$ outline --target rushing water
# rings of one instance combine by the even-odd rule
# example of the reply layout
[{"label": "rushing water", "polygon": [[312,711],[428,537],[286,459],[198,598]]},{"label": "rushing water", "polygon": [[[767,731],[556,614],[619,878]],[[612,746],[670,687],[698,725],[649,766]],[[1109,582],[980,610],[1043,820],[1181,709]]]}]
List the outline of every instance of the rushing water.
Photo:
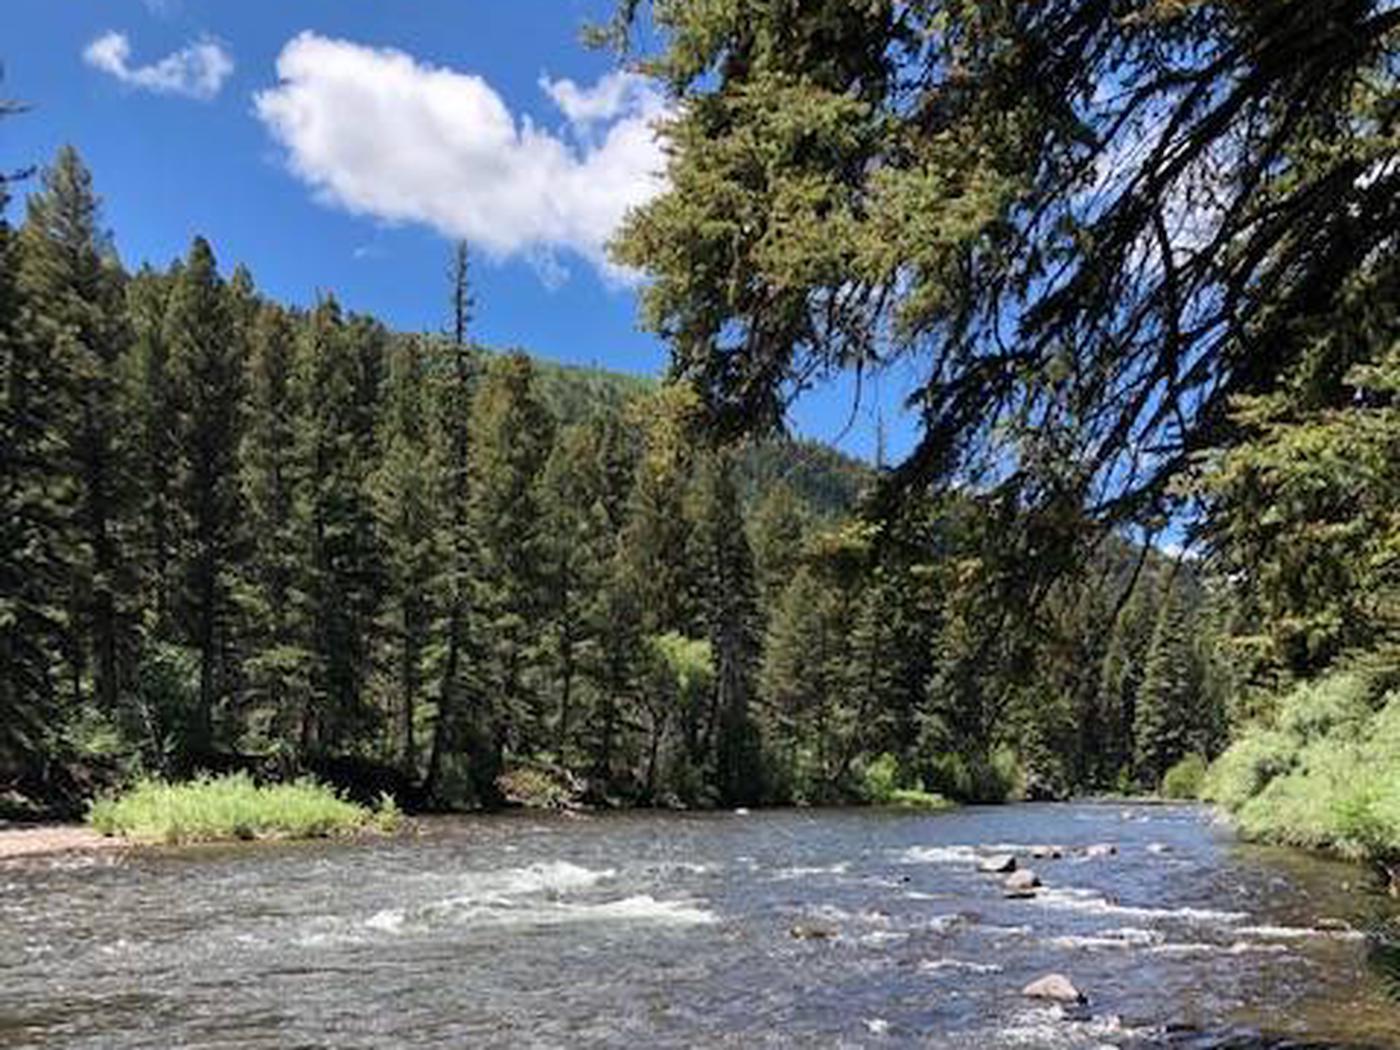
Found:
[{"label": "rushing water", "polygon": [[[1278,1036],[1370,1046],[1400,1046],[1400,1011],[1366,967],[1364,939],[1343,930],[1315,931],[1318,920],[1359,920],[1374,906],[1353,870],[1287,852],[1241,848],[1199,808],[1041,804],[924,815],[870,810],[430,820],[420,836],[361,845],[291,844],[157,851],[21,863],[0,868],[0,1047],[762,1046],[1109,1047],[1221,1044],[1221,1031],[1261,1030]],[[1035,900],[1004,900],[999,877],[978,872],[980,854],[1018,850],[1047,886]],[[1069,975],[1091,998],[1087,1015],[1068,1019],[1018,993],[1027,982],[1052,970]],[[1029,861],[1028,845],[1114,843],[1116,856]]]}]

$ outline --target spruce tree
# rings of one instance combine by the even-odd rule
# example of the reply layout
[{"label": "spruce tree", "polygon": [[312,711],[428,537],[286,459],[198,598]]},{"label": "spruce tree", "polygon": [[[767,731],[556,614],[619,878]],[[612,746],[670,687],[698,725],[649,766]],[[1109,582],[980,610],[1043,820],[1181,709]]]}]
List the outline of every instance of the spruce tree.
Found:
[{"label": "spruce tree", "polygon": [[423,338],[398,339],[391,352],[385,406],[379,434],[380,459],[370,484],[388,571],[388,600],[384,606],[397,699],[397,746],[399,763],[412,782],[418,780],[418,746],[416,726],[423,685],[431,673],[430,659],[433,631],[442,601],[443,542],[446,537],[442,519],[441,443],[436,440],[427,369],[429,359]]},{"label": "spruce tree", "polygon": [[296,403],[297,321],[280,307],[265,303],[258,311],[251,334],[246,382],[247,414],[240,454],[241,489],[247,513],[247,541],[240,573],[241,599],[250,642],[244,665],[253,724],[261,729],[253,734],[280,751],[296,738],[295,705],[310,687],[308,637],[299,622],[294,590],[300,577],[303,549],[299,544],[295,500],[308,481],[299,471],[296,444],[300,406]]},{"label": "spruce tree", "polygon": [[236,457],[240,438],[245,355],[234,313],[236,300],[218,273],[212,249],[203,238],[196,238],[172,289],[165,328],[173,395],[177,462],[176,490],[181,510],[176,556],[180,589],[178,608],[184,643],[197,651],[199,662],[199,693],[188,747],[196,761],[215,751],[218,710],[226,699],[233,669],[230,658],[236,612],[233,599],[242,504]]},{"label": "spruce tree", "polygon": [[1163,584],[1161,605],[1148,651],[1135,713],[1134,728],[1137,779],[1146,787],[1155,788],[1168,769],[1186,754],[1191,742],[1196,718],[1200,684],[1193,633],[1194,618],[1181,580],[1170,578]]},{"label": "spruce tree", "polygon": [[73,618],[69,644],[75,670],[90,666],[94,697],[103,713],[114,715],[124,679],[129,678],[133,644],[129,570],[122,557],[121,538],[133,489],[120,404],[122,358],[129,342],[122,306],[122,273],[107,235],[100,229],[100,203],[93,189],[91,174],[71,147],[64,147],[43,176],[42,190],[31,198],[22,234],[19,286],[28,306],[27,334],[52,361],[52,374],[63,408],[50,422],[62,456],[61,471],[53,480],[70,530],[67,599]]},{"label": "spruce tree", "polygon": [[367,353],[360,341],[370,333],[345,321],[335,299],[327,297],[315,308],[302,330],[293,392],[298,409],[295,449],[298,481],[294,513],[300,568],[294,590],[296,614],[310,652],[310,687],[301,711],[297,750],[303,761],[319,762],[354,744],[371,726],[373,718],[363,705],[370,666],[373,625],[381,592],[382,569],[367,481],[374,464],[366,454],[371,439],[363,431],[371,416],[364,403],[371,386],[363,372]]},{"label": "spruce tree", "polygon": [[524,755],[544,744],[547,737],[546,718],[533,672],[541,657],[537,624],[545,608],[541,600],[545,575],[545,532],[540,510],[540,480],[553,440],[553,418],[536,394],[533,364],[521,353],[491,360],[472,401],[469,527],[475,542],[473,621],[480,645],[480,677],[489,699],[473,713],[477,771],[473,775],[479,790],[485,787],[484,777],[502,763],[507,748]]},{"label": "spruce tree", "polygon": [[701,580],[705,624],[713,655],[715,682],[712,709],[702,717],[701,741],[713,740],[715,783],[720,799],[728,805],[757,802],[764,794],[761,747],[758,727],[754,719],[755,686],[760,656],[760,627],[753,563],[733,475],[733,453],[720,450],[704,457],[698,471],[692,509],[694,520],[694,556]]},{"label": "spruce tree", "polygon": [[56,437],[67,412],[67,384],[59,361],[39,337],[43,332],[25,306],[17,278],[21,247],[7,219],[8,181],[0,177],[0,776],[16,781],[58,751],[56,736],[61,724],[57,701],[59,665],[65,628],[64,598],[67,576],[67,514],[60,500],[66,488],[63,450]]}]

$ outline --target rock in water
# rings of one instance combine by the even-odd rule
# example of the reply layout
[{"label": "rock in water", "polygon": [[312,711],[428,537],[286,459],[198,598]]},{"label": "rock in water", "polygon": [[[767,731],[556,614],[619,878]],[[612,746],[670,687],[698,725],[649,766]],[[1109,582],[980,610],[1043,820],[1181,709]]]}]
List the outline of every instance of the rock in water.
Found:
[{"label": "rock in water", "polygon": [[790,934],[794,939],[805,940],[828,940],[837,937],[837,932],[834,928],[811,925],[798,924],[791,927]]},{"label": "rock in water", "polygon": [[1101,858],[1115,855],[1117,852],[1117,846],[1110,844],[1096,844],[1085,847],[1083,851],[1083,856],[1087,858]]},{"label": "rock in water", "polygon": [[1050,1000],[1055,1002],[1082,1005],[1088,1002],[1087,996],[1077,989],[1068,978],[1060,974],[1050,974],[1026,985],[1021,994],[1026,997]]},{"label": "rock in water", "polygon": [[1063,847],[1055,845],[1036,845],[1030,850],[1030,854],[1033,859],[1061,859],[1064,855],[1064,851]]},{"label": "rock in water", "polygon": [[997,854],[988,857],[981,861],[979,868],[982,872],[988,873],[999,874],[1014,872],[1017,866],[1016,858],[1010,854]]},{"label": "rock in water", "polygon": [[1029,869],[1020,869],[1009,874],[1004,883],[1004,888],[1009,892],[1018,892],[1031,891],[1041,886],[1041,881],[1035,872]]}]

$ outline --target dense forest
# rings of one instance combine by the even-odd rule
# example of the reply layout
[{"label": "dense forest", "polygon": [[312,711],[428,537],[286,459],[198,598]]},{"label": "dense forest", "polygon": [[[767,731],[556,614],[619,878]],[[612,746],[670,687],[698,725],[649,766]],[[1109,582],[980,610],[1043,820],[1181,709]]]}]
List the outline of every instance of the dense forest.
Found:
[{"label": "dense forest", "polygon": [[90,173],[68,148],[37,179],[20,224],[1,228],[3,614],[0,618],[0,775],[10,804],[68,802],[136,774],[174,776],[244,767],[275,778],[312,771],[362,793],[389,789],[416,806],[498,805],[509,800],[683,805],[882,799],[901,786],[970,799],[1155,785],[1177,759],[1222,745],[1224,683],[1208,643],[1217,612],[1195,566],[1115,539],[1054,581],[1029,613],[1007,606],[1017,561],[1003,545],[1008,505],[972,494],[926,494],[883,521],[869,512],[881,473],[819,445],[782,439],[717,445],[704,434],[702,405],[689,387],[547,365],[473,344],[467,248],[456,249],[443,289],[444,334],[402,335],[325,297],[305,311],[267,301],[243,267],[224,276],[203,239],[166,270],[124,271],[104,230]]}]

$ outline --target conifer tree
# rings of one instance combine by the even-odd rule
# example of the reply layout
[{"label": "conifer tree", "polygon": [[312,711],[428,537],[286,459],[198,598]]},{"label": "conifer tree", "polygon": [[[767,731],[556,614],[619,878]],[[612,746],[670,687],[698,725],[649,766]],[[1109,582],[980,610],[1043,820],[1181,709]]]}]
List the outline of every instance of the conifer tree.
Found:
[{"label": "conifer tree", "polygon": [[300,475],[296,444],[300,407],[296,404],[297,324],[281,307],[265,303],[258,311],[251,334],[246,384],[247,416],[240,456],[242,494],[247,509],[248,537],[241,574],[242,598],[251,648],[244,665],[252,708],[263,715],[255,721],[268,727],[263,735],[273,749],[284,750],[287,741],[296,740],[295,704],[310,686],[308,639],[299,626],[294,598],[304,551],[299,545],[295,499],[308,480]]},{"label": "conifer tree", "polygon": [[41,192],[32,197],[22,232],[19,286],[29,308],[26,327],[39,352],[53,359],[49,378],[63,407],[52,423],[63,461],[52,491],[64,491],[60,498],[73,542],[67,558],[68,600],[74,619],[69,645],[75,668],[91,664],[94,696],[102,712],[114,714],[132,648],[131,618],[122,598],[131,592],[127,567],[122,560],[121,537],[132,488],[120,416],[121,360],[129,342],[121,304],[123,276],[107,235],[100,228],[100,203],[94,191],[91,174],[71,147],[64,147],[44,175]]},{"label": "conifer tree", "polygon": [[311,686],[301,713],[298,751],[304,760],[319,760],[353,745],[372,719],[364,707],[374,620],[380,595],[381,569],[367,482],[373,462],[366,457],[364,353],[357,341],[360,330],[346,323],[334,298],[323,299],[303,327],[293,390],[298,410],[296,445],[298,481],[295,514],[301,569],[296,587],[297,610],[311,654]]},{"label": "conifer tree", "polygon": [[391,663],[397,692],[398,752],[400,765],[412,781],[418,780],[418,746],[416,726],[423,685],[431,673],[430,654],[433,630],[442,598],[443,542],[446,538],[441,512],[441,447],[436,438],[427,370],[428,357],[423,338],[399,339],[391,349],[385,408],[379,434],[380,460],[371,481],[376,517],[385,548],[389,601],[385,603],[386,635],[391,643]]},{"label": "conifer tree", "polygon": [[63,491],[64,470],[57,436],[66,411],[65,382],[57,360],[36,336],[34,323],[24,305],[17,279],[20,245],[7,219],[8,179],[0,177],[0,776],[19,779],[57,751],[55,736],[61,724],[57,707],[57,674],[65,625],[63,593],[67,576],[65,514],[56,497]]},{"label": "conifer tree", "polygon": [[175,442],[178,455],[177,490],[181,514],[177,552],[180,622],[185,625],[182,641],[197,651],[199,660],[199,695],[188,748],[196,760],[215,750],[217,714],[232,680],[230,655],[235,619],[233,595],[242,507],[237,466],[245,360],[234,313],[233,296],[218,273],[212,249],[203,238],[196,238],[172,289],[165,329],[175,410]]},{"label": "conifer tree", "polygon": [[543,607],[544,533],[540,510],[539,483],[553,440],[553,419],[535,392],[533,366],[525,355],[515,354],[491,360],[472,401],[469,526],[476,545],[474,620],[480,643],[481,680],[489,695],[489,705],[480,705],[478,731],[487,750],[477,758],[491,766],[499,765],[507,747],[523,755],[545,743],[545,716],[531,671],[540,657],[537,626]]},{"label": "conifer tree", "polygon": [[1137,776],[1142,785],[1155,788],[1170,767],[1186,754],[1192,740],[1200,686],[1193,632],[1193,616],[1181,582],[1170,577],[1162,586],[1161,605],[1148,651],[1135,713],[1134,730]]},{"label": "conifer tree", "polygon": [[449,272],[451,341],[446,346],[446,360],[438,362],[435,407],[443,453],[443,518],[448,530],[444,578],[446,611],[444,656],[438,693],[437,711],[425,785],[428,795],[444,802],[446,760],[465,743],[465,708],[473,701],[475,672],[469,651],[469,624],[472,606],[471,581],[474,563],[473,537],[469,529],[470,414],[477,367],[469,337],[472,303],[469,279],[469,250],[464,240],[455,244]]},{"label": "conifer tree", "polygon": [[698,472],[693,508],[695,556],[702,583],[704,617],[714,661],[715,686],[712,712],[707,712],[702,723],[701,741],[713,740],[716,790],[725,804],[743,804],[758,801],[764,793],[759,732],[754,718],[755,684],[760,656],[760,628],[752,558],[733,476],[733,453],[719,450],[704,457]]},{"label": "conifer tree", "polygon": [[173,574],[178,523],[177,482],[178,459],[176,406],[165,330],[171,292],[179,273],[178,264],[170,274],[162,274],[145,265],[127,284],[126,309],[133,341],[125,375],[127,419],[133,432],[133,469],[137,522],[131,543],[139,569],[142,609],[149,637],[169,641],[174,637],[173,614],[176,586]]}]

